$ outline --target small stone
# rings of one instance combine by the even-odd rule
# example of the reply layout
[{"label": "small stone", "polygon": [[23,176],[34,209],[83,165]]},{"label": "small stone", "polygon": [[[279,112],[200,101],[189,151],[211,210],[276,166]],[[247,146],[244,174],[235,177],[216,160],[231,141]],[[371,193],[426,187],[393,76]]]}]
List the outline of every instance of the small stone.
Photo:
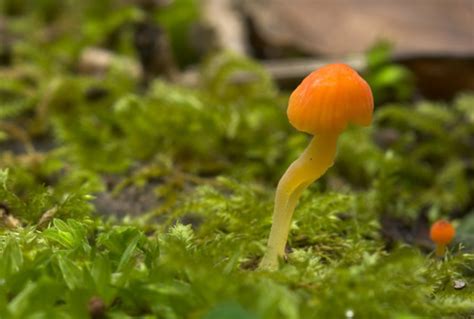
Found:
[{"label": "small stone", "polygon": [[106,307],[105,303],[104,302],[100,297],[94,296],[89,300],[88,304],[88,308],[89,314],[92,319],[97,319],[104,318]]},{"label": "small stone", "polygon": [[464,280],[454,280],[453,287],[455,288],[453,289],[460,290],[466,287],[467,284],[466,283]]}]

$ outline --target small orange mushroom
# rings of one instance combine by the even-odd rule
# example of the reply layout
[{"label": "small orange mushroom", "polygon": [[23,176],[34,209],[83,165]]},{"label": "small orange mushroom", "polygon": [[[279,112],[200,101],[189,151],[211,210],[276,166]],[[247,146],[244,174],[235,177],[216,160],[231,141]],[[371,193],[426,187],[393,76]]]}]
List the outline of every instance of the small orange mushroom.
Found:
[{"label": "small orange mushroom", "polygon": [[435,253],[438,257],[444,256],[446,250],[446,246],[452,241],[455,235],[455,230],[451,223],[445,220],[439,220],[432,225],[430,231],[430,238],[436,245]]},{"label": "small orange mushroom", "polygon": [[302,192],[312,183],[324,174],[333,164],[336,153],[336,146],[338,138],[348,124],[355,124],[366,126],[371,123],[373,108],[374,104],[371,89],[365,80],[361,78],[357,72],[345,64],[329,64],[313,72],[305,78],[290,96],[287,112],[290,123],[298,130],[314,135],[309,145],[298,159],[292,163],[279,181],[276,192],[272,226],[267,246],[267,250],[260,264],[260,268],[272,270],[278,267],[278,257],[283,256],[293,213]]}]

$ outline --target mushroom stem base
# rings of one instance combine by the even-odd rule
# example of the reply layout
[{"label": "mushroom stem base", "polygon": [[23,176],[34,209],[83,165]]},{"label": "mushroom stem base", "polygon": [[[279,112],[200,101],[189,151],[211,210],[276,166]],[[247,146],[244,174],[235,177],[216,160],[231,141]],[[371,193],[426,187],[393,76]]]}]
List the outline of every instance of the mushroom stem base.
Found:
[{"label": "mushroom stem base", "polygon": [[291,223],[292,216],[302,192],[312,183],[324,174],[333,164],[336,152],[338,134],[326,134],[313,137],[309,145],[298,159],[291,164],[280,180],[276,191],[272,225],[267,246],[267,250],[260,264],[260,269],[274,270],[278,267],[278,258],[284,256],[286,244]]}]

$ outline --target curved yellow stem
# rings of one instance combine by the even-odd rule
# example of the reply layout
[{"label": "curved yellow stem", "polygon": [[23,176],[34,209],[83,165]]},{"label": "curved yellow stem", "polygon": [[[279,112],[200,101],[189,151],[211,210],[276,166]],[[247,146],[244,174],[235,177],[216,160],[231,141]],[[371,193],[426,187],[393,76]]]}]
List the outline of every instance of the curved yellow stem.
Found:
[{"label": "curved yellow stem", "polygon": [[436,244],[436,247],[435,252],[436,256],[441,257],[443,257],[445,255],[446,249],[446,245],[442,244]]},{"label": "curved yellow stem", "polygon": [[272,226],[267,246],[267,250],[260,264],[260,269],[276,269],[278,265],[278,257],[283,257],[289,231],[292,216],[302,192],[312,183],[324,174],[333,164],[336,152],[336,146],[338,134],[324,134],[313,138],[308,146],[299,158],[291,164],[280,180],[276,192]]}]

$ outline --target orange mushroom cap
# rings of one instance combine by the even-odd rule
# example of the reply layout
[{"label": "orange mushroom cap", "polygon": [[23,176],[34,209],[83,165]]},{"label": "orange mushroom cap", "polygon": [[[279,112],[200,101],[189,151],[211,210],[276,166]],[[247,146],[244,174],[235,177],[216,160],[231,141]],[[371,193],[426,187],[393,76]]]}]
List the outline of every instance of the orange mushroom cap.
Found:
[{"label": "orange mushroom cap", "polygon": [[453,226],[448,221],[444,220],[439,220],[432,225],[430,231],[430,237],[432,241],[439,245],[446,245],[450,243],[454,237],[455,235],[455,230]]},{"label": "orange mushroom cap", "polygon": [[359,76],[359,74],[346,64],[329,64],[309,74],[293,92],[290,97],[287,112],[290,123],[298,130],[315,135],[327,133],[341,133],[346,127],[350,123],[366,126],[371,123],[372,115],[374,104],[371,89],[365,80]]}]

